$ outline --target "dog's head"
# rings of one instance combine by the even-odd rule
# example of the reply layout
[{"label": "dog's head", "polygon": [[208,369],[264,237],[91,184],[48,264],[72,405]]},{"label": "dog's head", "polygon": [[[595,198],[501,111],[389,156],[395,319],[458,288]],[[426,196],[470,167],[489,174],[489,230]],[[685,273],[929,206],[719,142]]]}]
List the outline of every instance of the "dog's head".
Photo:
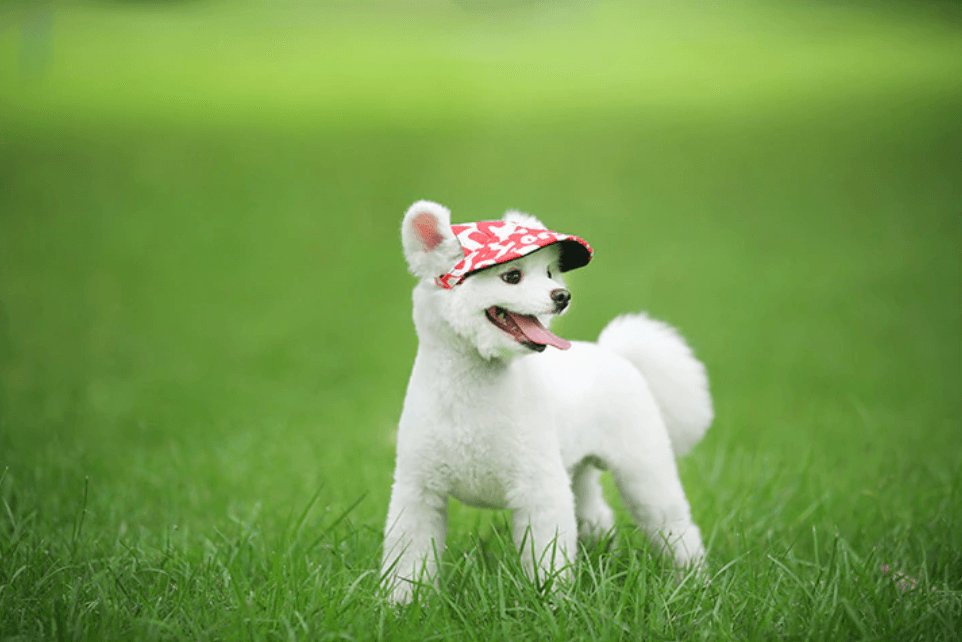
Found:
[{"label": "dog's head", "polygon": [[584,265],[590,260],[591,248],[581,239],[549,231],[536,218],[516,212],[508,212],[502,220],[451,226],[449,210],[435,203],[420,200],[407,211],[402,226],[402,242],[410,271],[422,280],[415,292],[415,321],[421,341],[439,341],[469,346],[486,359],[505,358],[534,351],[541,352],[548,346],[566,350],[571,344],[547,330],[552,319],[566,311],[571,297],[562,278],[562,272]]}]

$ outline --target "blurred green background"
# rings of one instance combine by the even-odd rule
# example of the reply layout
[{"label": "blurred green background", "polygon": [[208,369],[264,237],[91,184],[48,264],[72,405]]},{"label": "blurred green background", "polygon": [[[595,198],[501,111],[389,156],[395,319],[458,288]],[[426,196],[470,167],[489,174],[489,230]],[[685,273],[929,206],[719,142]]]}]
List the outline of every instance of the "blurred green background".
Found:
[{"label": "blurred green background", "polygon": [[[0,9],[0,469],[7,469],[3,493],[36,511],[45,529],[72,524],[89,476],[88,531],[139,528],[148,539],[172,524],[204,534],[231,515],[259,509],[269,529],[321,488],[323,504],[344,507],[366,494],[352,517],[375,532],[382,526],[392,473],[394,431],[416,345],[398,230],[406,206],[422,197],[445,203],[458,221],[497,217],[508,207],[532,212],[554,229],[581,235],[597,249],[592,265],[570,276],[574,308],[556,327],[569,339],[591,339],[617,313],[643,309],[680,327],[709,367],[717,409],[716,426],[682,470],[697,519],[709,533],[726,515],[791,538],[818,522],[868,545],[891,534],[886,519],[923,528],[946,500],[923,500],[959,470],[962,403],[962,13],[948,2],[260,2],[5,2]],[[453,537],[474,515],[457,508]]]}]

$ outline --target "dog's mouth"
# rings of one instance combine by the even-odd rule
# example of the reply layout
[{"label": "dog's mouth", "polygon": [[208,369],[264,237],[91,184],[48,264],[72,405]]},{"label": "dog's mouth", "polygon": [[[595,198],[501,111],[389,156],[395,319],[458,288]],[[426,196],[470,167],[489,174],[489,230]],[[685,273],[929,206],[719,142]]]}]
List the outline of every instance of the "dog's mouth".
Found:
[{"label": "dog's mouth", "polygon": [[490,322],[527,348],[540,352],[544,351],[548,345],[564,350],[571,348],[571,343],[547,330],[535,316],[518,314],[497,306],[493,306],[486,310],[485,314]]}]

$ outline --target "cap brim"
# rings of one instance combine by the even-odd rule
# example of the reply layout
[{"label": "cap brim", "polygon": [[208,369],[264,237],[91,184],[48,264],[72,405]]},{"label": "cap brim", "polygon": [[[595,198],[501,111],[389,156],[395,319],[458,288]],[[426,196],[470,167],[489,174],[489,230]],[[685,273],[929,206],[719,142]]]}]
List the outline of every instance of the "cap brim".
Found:
[{"label": "cap brim", "polygon": [[592,254],[584,242],[573,238],[558,241],[561,250],[560,257],[560,268],[562,272],[568,271],[582,267],[588,264],[591,259]]}]

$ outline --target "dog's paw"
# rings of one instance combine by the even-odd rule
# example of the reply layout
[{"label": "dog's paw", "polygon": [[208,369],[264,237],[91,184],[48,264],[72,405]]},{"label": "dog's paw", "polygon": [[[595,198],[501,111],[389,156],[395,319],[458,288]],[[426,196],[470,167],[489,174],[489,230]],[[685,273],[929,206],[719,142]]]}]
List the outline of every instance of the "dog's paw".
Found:
[{"label": "dog's paw", "polygon": [[414,584],[406,580],[396,579],[393,583],[386,585],[385,596],[387,600],[391,605],[400,607],[411,603],[414,597]]},{"label": "dog's paw", "polygon": [[606,505],[600,505],[588,514],[578,514],[578,535],[581,542],[592,545],[605,540],[609,539],[614,530],[615,522],[615,518],[614,513],[610,507]]}]

